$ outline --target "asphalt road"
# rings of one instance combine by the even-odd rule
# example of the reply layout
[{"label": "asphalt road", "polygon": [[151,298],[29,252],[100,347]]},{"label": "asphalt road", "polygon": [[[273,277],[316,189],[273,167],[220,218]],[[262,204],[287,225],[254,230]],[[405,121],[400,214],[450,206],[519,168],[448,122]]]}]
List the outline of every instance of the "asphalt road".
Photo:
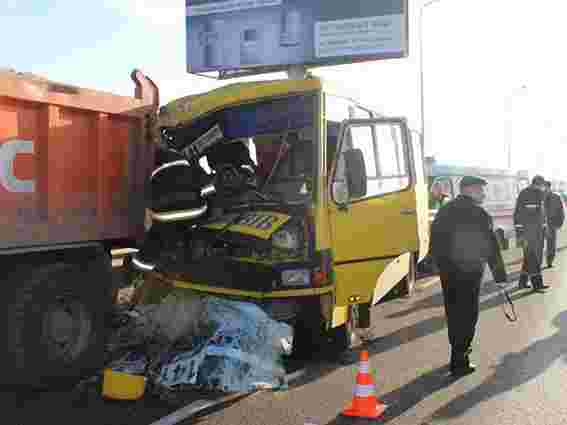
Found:
[{"label": "asphalt road", "polygon": [[[567,369],[565,363],[567,348],[567,276],[567,252],[563,252],[554,269],[544,271],[545,281],[553,286],[545,295],[525,290],[511,290],[519,320],[513,323],[507,322],[502,308],[504,299],[490,282],[484,286],[481,302],[481,316],[472,358],[479,368],[474,374],[456,381],[449,378],[447,365],[449,350],[440,287],[434,281],[422,282],[412,299],[399,299],[376,306],[373,311],[374,340],[365,347],[369,352],[378,396],[388,406],[384,418],[376,423],[407,425],[473,424],[478,425],[550,425],[567,424]],[[182,422],[186,425],[194,423],[210,425],[304,425],[310,417],[312,424],[335,425],[372,422],[346,420],[339,413],[351,400],[355,378],[358,352],[354,350],[351,357],[338,362],[320,361],[310,364],[306,373],[291,383],[289,390],[278,392],[260,392],[198,418]],[[67,392],[18,395],[7,389],[0,397],[0,405],[13,408],[14,418],[3,423],[18,425],[53,423],[58,424],[145,425],[174,410],[171,406],[149,401],[135,404],[104,403],[94,394],[70,397]]]}]

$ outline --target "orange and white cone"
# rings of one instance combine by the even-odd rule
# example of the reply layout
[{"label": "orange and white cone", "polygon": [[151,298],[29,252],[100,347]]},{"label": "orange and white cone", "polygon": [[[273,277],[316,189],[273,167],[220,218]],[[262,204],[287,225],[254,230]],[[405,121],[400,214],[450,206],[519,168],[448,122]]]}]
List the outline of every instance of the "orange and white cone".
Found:
[{"label": "orange and white cone", "polygon": [[368,351],[362,351],[360,357],[360,364],[356,379],[356,384],[352,404],[342,412],[343,416],[369,418],[378,418],[384,413],[386,406],[383,402],[377,399],[375,393],[375,385],[372,376],[370,372]]}]

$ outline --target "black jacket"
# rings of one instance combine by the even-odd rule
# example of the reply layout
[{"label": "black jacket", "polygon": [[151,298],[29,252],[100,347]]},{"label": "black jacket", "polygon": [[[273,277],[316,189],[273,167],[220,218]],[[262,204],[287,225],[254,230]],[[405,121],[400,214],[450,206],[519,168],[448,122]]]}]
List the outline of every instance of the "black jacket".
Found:
[{"label": "black jacket", "polygon": [[547,194],[545,201],[545,208],[547,216],[547,220],[548,224],[554,228],[559,228],[563,225],[565,217],[562,199],[558,194],[551,192]]},{"label": "black jacket", "polygon": [[544,207],[545,193],[531,186],[529,186],[521,191],[517,199],[514,214],[514,226],[523,226],[536,224],[543,225],[545,221],[545,209]]},{"label": "black jacket", "polygon": [[498,242],[493,230],[493,221],[489,214],[481,207],[475,204],[472,199],[466,196],[460,195],[458,197],[439,209],[431,228],[431,254],[440,271],[447,270],[480,271],[487,262],[497,282],[505,282],[507,277]]}]

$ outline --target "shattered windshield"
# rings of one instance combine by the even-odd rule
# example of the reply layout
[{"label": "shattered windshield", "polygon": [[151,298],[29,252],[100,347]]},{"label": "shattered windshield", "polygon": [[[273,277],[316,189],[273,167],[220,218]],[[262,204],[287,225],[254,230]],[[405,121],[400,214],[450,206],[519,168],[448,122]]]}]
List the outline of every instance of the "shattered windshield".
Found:
[{"label": "shattered windshield", "polygon": [[278,194],[285,200],[295,200],[307,197],[311,194],[311,190],[314,166],[314,145],[312,140],[311,129],[307,128],[302,131],[291,132],[284,136],[279,135],[269,141],[261,137],[257,138],[258,142],[255,147],[258,165],[258,172],[264,190],[268,193]]},{"label": "shattered windshield", "polygon": [[314,140],[315,95],[302,95],[248,104],[219,111],[193,123],[189,127],[177,128],[169,137],[168,142],[177,151],[181,151],[189,159],[199,158],[199,164],[212,177],[217,190],[217,196],[234,203],[240,203],[254,198],[258,201],[296,202],[309,200],[311,196],[316,147]]}]

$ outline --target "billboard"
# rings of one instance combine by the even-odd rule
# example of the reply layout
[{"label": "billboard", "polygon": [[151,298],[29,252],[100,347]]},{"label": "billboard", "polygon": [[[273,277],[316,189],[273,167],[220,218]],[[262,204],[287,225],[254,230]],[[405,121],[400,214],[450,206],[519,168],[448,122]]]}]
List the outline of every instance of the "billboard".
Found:
[{"label": "billboard", "polygon": [[247,70],[255,73],[281,70],[290,65],[304,64],[310,66],[320,66],[390,58],[400,58],[408,55],[408,19],[407,0],[186,0],[187,68],[190,73],[228,72]]}]

